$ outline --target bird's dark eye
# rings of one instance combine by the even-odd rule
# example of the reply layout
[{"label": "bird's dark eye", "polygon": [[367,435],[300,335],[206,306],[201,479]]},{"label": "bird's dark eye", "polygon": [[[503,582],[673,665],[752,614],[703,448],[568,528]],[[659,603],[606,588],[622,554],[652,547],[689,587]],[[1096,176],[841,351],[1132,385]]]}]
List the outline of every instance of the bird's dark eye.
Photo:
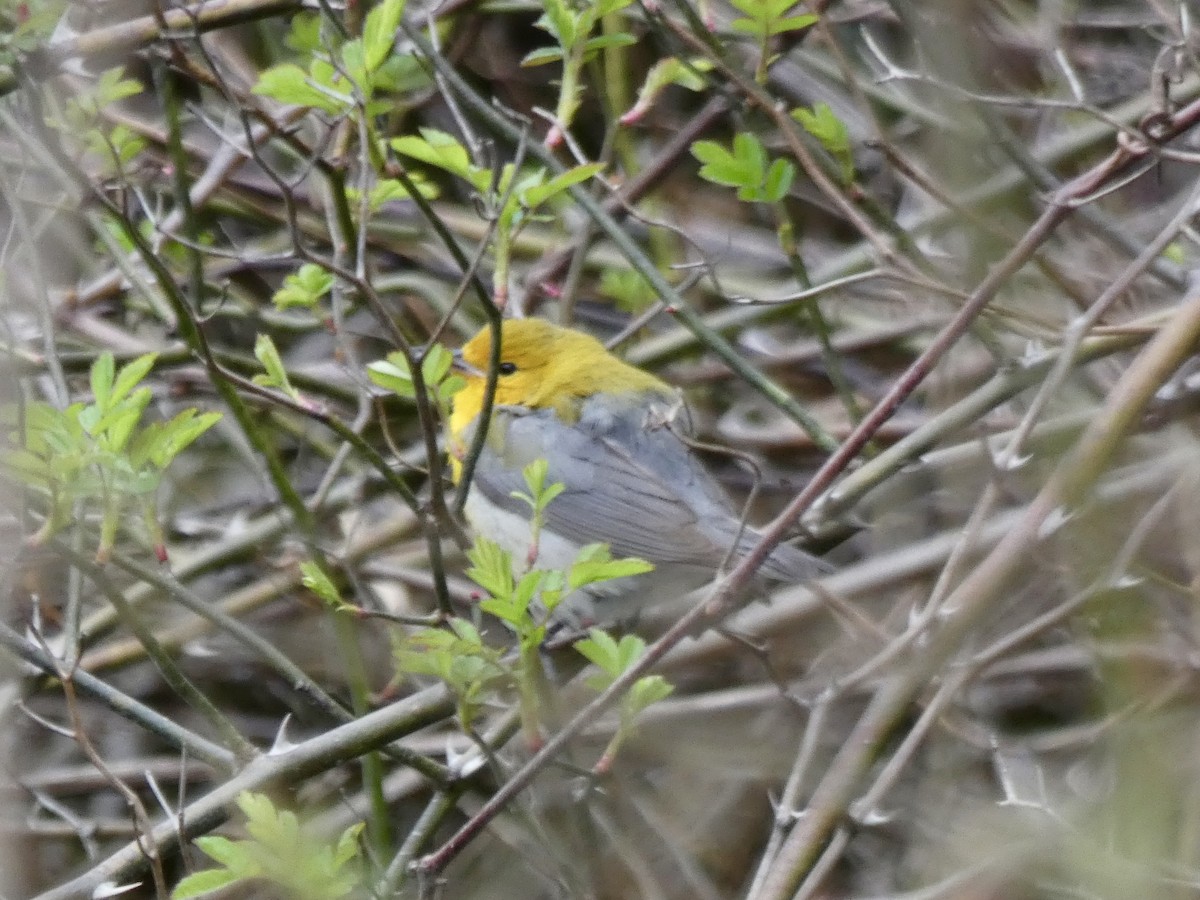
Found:
[{"label": "bird's dark eye", "polygon": [[509,375],[514,374],[517,370],[516,364],[509,362],[501,362],[498,367],[498,373],[501,375]]}]

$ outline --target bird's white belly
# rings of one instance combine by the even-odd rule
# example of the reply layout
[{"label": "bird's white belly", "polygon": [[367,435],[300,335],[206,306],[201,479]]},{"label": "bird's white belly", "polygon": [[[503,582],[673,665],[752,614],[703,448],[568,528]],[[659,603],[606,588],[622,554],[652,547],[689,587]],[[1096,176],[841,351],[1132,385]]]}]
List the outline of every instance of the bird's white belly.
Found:
[{"label": "bird's white belly", "polygon": [[529,518],[505,510],[492,503],[480,491],[470,491],[463,512],[475,533],[491,540],[512,556],[515,575],[532,568],[558,570],[567,569],[575,560],[581,546],[544,530],[539,537],[536,560],[532,566],[527,565],[533,542],[531,524]]}]

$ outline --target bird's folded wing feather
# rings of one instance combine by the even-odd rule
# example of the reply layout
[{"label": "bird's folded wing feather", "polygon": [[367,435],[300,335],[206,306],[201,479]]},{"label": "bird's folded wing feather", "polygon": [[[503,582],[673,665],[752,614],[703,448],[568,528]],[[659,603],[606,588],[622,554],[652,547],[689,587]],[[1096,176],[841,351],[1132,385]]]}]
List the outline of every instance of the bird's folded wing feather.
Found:
[{"label": "bird's folded wing feather", "polygon": [[521,413],[498,407],[488,440],[478,462],[471,490],[481,492],[493,504],[528,518],[529,506],[512,492],[528,493],[521,469],[541,457],[549,464],[548,483],[563,483],[566,489],[547,506],[544,528],[578,544],[606,542],[615,556],[637,556],[653,562],[676,562],[716,568],[723,552],[699,519],[703,516],[720,513],[727,515],[713,495],[714,486],[680,439],[665,428],[647,427],[644,407],[620,411],[586,409],[578,423],[568,426],[549,410]]}]

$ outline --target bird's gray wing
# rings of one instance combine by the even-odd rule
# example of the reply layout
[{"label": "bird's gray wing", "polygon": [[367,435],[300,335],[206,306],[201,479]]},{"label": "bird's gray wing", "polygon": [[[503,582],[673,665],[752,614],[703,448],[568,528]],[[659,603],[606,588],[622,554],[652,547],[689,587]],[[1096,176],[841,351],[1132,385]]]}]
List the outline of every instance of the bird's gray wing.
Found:
[{"label": "bird's gray wing", "polygon": [[471,486],[498,507],[528,518],[529,507],[511,492],[528,493],[522,474],[523,467],[540,458],[548,460],[548,483],[561,482],[567,488],[548,505],[545,517],[545,529],[577,543],[607,542],[615,556],[637,556],[656,563],[673,562],[716,568],[724,553],[701,518],[731,515],[719,498],[719,491],[683,442],[669,429],[648,421],[645,405],[613,409],[610,404],[587,401],[577,423],[568,426],[549,410],[526,412],[498,407]]}]

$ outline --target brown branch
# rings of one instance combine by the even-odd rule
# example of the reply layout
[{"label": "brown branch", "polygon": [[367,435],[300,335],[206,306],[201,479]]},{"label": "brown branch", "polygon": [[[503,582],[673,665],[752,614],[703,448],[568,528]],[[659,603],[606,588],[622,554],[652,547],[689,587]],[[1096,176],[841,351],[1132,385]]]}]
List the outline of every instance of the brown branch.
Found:
[{"label": "brown branch", "polygon": [[915,698],[959,648],[965,636],[987,611],[1039,542],[1042,526],[1055,510],[1072,509],[1085,498],[1156,391],[1200,340],[1200,294],[1196,294],[1180,307],[1116,385],[1105,408],[1024,513],[1020,521],[947,599],[945,607],[957,610],[932,637],[908,668],[883,684],[814,791],[805,813],[788,837],[756,900],[785,900],[791,896],[844,818],[863,777]]},{"label": "brown branch", "polygon": [[22,60],[19,71],[0,70],[0,97],[18,88],[22,75],[26,79],[45,80],[57,74],[72,60],[137,50],[169,36],[163,28],[188,34],[205,32],[301,9],[300,0],[206,0],[191,6],[169,10],[161,15],[148,15],[91,31],[68,40],[46,46],[30,53]]}]

